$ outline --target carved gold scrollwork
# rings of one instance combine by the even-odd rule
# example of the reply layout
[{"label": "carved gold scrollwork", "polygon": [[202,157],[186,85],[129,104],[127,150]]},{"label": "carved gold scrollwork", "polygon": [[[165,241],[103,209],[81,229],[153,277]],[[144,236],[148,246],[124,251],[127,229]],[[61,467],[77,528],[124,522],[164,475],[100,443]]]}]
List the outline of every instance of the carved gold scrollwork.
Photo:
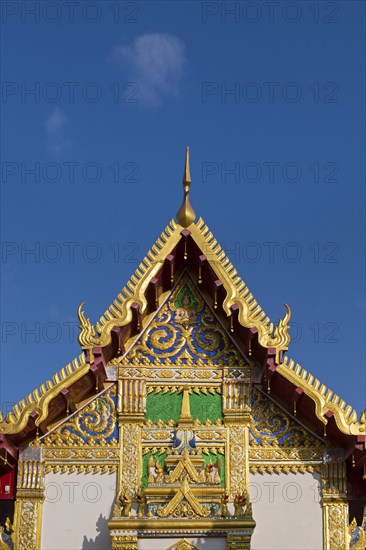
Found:
[{"label": "carved gold scrollwork", "polygon": [[332,502],[323,503],[324,518],[325,524],[325,550],[347,550],[349,547],[349,538],[347,530],[348,522],[348,505],[347,501],[334,499]]},{"label": "carved gold scrollwork", "polygon": [[16,528],[15,529],[16,548],[24,550],[40,550],[41,526],[41,517],[42,511],[43,495],[39,494],[37,497],[35,493],[33,497],[29,496],[24,498],[18,497],[16,502],[15,519]]},{"label": "carved gold scrollwork", "polygon": [[88,445],[95,447],[98,446],[117,445],[116,408],[115,397],[116,399],[116,385],[114,385],[99,397],[95,398],[87,405],[69,419],[67,419],[48,435],[40,440],[42,444],[48,447],[78,447]]},{"label": "carved gold scrollwork", "polygon": [[245,448],[245,428],[242,426],[231,426],[229,429],[230,459],[230,485],[234,491],[244,492],[247,488],[246,471]]},{"label": "carved gold scrollwork", "polygon": [[[149,361],[154,364],[158,360],[163,366],[168,358],[174,362],[175,368],[178,364],[195,367],[215,364],[219,361],[232,366],[243,364],[243,359],[207,305],[203,302],[193,284],[188,276],[184,276],[180,284],[157,315],[147,331],[143,334],[124,361],[137,365]],[[195,302],[194,316],[185,325],[177,315],[178,311],[175,306],[177,297],[185,288],[189,289],[190,300]]]},{"label": "carved gold scrollwork", "polygon": [[348,513],[348,503],[346,493],[346,467],[344,462],[330,462],[323,465],[323,492],[322,496],[323,508],[323,515],[325,542],[325,550],[349,550]]},{"label": "carved gold scrollwork", "polygon": [[136,535],[117,535],[113,534],[111,535],[112,545],[112,550],[137,550],[138,546],[138,539]]},{"label": "carved gold scrollwork", "polygon": [[141,467],[140,450],[140,427],[135,424],[129,424],[127,423],[122,425],[122,446],[121,450],[122,454],[121,475],[121,487],[130,491],[137,492],[140,486]]}]

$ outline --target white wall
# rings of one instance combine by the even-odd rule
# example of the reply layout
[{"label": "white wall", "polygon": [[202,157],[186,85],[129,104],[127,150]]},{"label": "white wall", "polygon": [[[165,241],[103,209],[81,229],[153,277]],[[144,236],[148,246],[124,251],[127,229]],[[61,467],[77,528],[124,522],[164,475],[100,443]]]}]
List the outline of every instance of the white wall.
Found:
[{"label": "white wall", "polygon": [[[322,513],[319,494],[319,475],[304,474],[258,474],[250,476],[253,516],[257,524],[252,539],[251,550],[322,550]],[[46,496],[43,508],[42,531],[42,550],[107,550],[111,547],[107,522],[110,517],[115,494],[116,474],[56,474],[50,473],[45,476]],[[140,539],[138,550],[165,550],[181,538],[168,538],[160,539]],[[203,550],[223,550],[227,547],[224,537],[206,539],[185,537]]]},{"label": "white wall", "polygon": [[183,535],[179,538],[154,538],[140,539],[138,542],[138,550],[165,550],[174,544],[178,543],[182,538],[185,538],[191,543],[195,545],[199,548],[203,550],[226,550],[226,538],[218,537],[196,538],[187,536],[185,537]]},{"label": "white wall", "polygon": [[257,524],[252,537],[251,550],[323,550],[322,510],[320,502],[319,488],[320,475],[304,474],[258,474],[250,476],[251,494],[253,505],[253,517]]},{"label": "white wall", "polygon": [[41,550],[107,550],[111,548],[109,532],[107,522],[110,518],[115,495],[116,479],[116,474],[70,474],[50,473],[45,476],[46,499],[43,506]]}]

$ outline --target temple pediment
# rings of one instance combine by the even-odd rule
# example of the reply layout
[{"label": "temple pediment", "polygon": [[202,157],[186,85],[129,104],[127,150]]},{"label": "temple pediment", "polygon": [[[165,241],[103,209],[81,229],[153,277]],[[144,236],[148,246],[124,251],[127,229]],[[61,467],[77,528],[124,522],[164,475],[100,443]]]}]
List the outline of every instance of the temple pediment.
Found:
[{"label": "temple pediment", "polygon": [[[285,355],[289,346],[290,309],[286,305],[284,317],[275,326],[256,301],[201,218],[197,222],[189,198],[190,176],[187,152],[183,182],[184,196],[176,221],[171,221],[116,299],[94,325],[86,316],[84,303],[79,308],[81,355],[12,409],[5,419],[0,417],[0,455],[5,476],[18,476],[14,527],[9,520],[0,533],[0,545],[31,550],[86,547],[138,550],[185,550],[211,548],[236,550],[272,550],[274,546],[301,550],[304,539],[311,550],[341,550],[362,545],[364,533],[353,521],[348,529],[348,510],[353,506],[358,517],[366,495],[365,413],[358,420],[356,411]],[[53,535],[57,525],[59,539]]]}]

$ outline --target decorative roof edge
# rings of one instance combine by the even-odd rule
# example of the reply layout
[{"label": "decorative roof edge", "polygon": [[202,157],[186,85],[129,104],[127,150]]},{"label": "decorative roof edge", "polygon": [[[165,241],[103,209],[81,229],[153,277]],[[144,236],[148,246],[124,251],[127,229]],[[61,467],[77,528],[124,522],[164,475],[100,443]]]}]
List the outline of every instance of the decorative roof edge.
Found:
[{"label": "decorative roof edge", "polygon": [[325,416],[328,411],[333,412],[337,426],[343,434],[357,436],[366,434],[366,430],[365,413],[362,414],[359,422],[356,410],[323,384],[317,379],[290,358],[285,357],[282,363],[276,367],[276,372],[283,376],[297,387],[299,387],[314,401],[316,416],[326,425],[328,421]]},{"label": "decorative roof edge", "polygon": [[9,434],[15,434],[21,432],[25,427],[32,412],[36,412],[38,415],[35,424],[39,425],[47,418],[49,404],[51,400],[59,394],[61,390],[70,386],[85,375],[89,371],[90,365],[86,363],[84,353],[82,353],[70,363],[69,363],[52,377],[52,380],[48,380],[13,407],[12,411],[9,412],[4,420],[0,410],[0,433]]},{"label": "decorative roof edge", "polygon": [[126,285],[118,295],[117,297],[97,323],[95,327],[91,324],[90,320],[86,318],[82,308],[85,302],[81,303],[78,309],[78,315],[80,323],[79,343],[83,349],[90,349],[94,347],[104,347],[110,342],[112,329],[117,326],[121,327],[127,325],[132,319],[131,304],[138,303],[143,314],[147,306],[147,302],[145,296],[145,292],[150,281],[159,271],[166,257],[181,239],[181,227],[172,219],[169,225],[165,229],[152,247],[148,252]]},{"label": "decorative roof edge", "polygon": [[266,348],[276,348],[276,355],[278,360],[280,351],[286,351],[290,342],[289,328],[289,324],[291,313],[289,306],[285,304],[286,311],[284,317],[279,322],[277,326],[273,325],[269,318],[255,299],[243,280],[237,275],[237,271],[201,217],[196,224],[192,224],[189,228],[196,243],[206,256],[211,267],[222,281],[227,293],[223,303],[223,308],[228,316],[232,313],[231,308],[234,304],[238,305],[239,311],[238,320],[241,325],[247,328],[256,328],[258,331],[258,340],[261,345]]},{"label": "decorative roof edge", "polygon": [[[271,321],[254,298],[219,244],[201,217],[196,223],[192,223],[188,228],[193,239],[202,252],[206,255],[209,264],[223,284],[227,294],[223,303],[223,309],[228,316],[232,315],[231,307],[235,304],[239,307],[238,320],[243,327],[257,329],[259,343],[266,348],[276,348],[276,360],[279,360],[280,351],[286,351],[290,342],[289,329],[289,322],[291,314],[289,306],[285,305],[286,311],[284,316],[275,327]],[[79,342],[83,349],[91,349],[95,347],[105,347],[110,341],[113,327],[119,327],[127,325],[132,319],[131,304],[138,303],[143,313],[148,305],[144,294],[150,281],[159,271],[166,257],[173,249],[182,237],[181,232],[183,227],[172,220],[154,244],[117,298],[100,319],[94,327],[86,317],[83,310],[84,302],[78,307],[78,315],[80,323]]]},{"label": "decorative roof edge", "polygon": [[[222,307],[228,316],[232,314],[231,306],[237,304],[239,309],[238,320],[242,326],[257,329],[259,342],[262,346],[276,348],[277,360],[281,350],[287,350],[290,339],[288,332],[289,327],[290,311],[288,307],[284,317],[276,327],[266,315],[242,280],[202,218],[192,224],[188,228],[193,239],[199,248],[204,252],[211,267],[222,282],[227,294]],[[110,341],[113,327],[127,325],[132,319],[131,304],[138,303],[143,313],[147,306],[145,295],[148,284],[161,268],[166,257],[180,241],[183,228],[172,219],[145,257],[117,298],[100,319],[94,327],[84,315],[82,302],[78,309],[80,325],[79,343],[83,349],[106,346]],[[47,418],[49,402],[63,389],[71,385],[89,371],[90,365],[86,363],[83,353],[64,368],[53,376],[52,381],[47,381],[13,407],[4,420],[0,410],[0,433],[13,434],[20,432],[25,427],[32,411],[37,413],[36,426]]]}]

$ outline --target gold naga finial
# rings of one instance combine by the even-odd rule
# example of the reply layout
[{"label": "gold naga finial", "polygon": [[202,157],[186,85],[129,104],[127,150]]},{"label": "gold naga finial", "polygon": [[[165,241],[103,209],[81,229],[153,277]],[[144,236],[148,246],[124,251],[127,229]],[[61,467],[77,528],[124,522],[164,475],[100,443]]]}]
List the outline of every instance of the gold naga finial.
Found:
[{"label": "gold naga finial", "polygon": [[189,197],[189,193],[191,182],[190,170],[189,155],[189,147],[186,148],[186,150],[184,173],[182,182],[184,191],[184,196],[182,204],[178,211],[177,216],[177,221],[182,227],[186,228],[190,225],[195,221],[196,215],[190,203]]}]

